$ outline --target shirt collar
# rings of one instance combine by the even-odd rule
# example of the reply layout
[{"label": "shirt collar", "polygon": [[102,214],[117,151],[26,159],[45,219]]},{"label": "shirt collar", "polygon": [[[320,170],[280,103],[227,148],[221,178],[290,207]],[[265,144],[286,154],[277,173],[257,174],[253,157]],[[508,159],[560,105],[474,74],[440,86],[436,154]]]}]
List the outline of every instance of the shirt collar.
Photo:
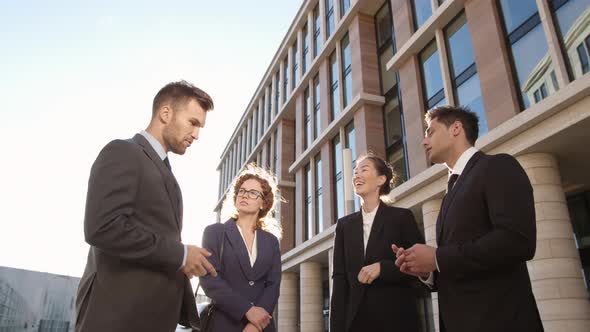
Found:
[{"label": "shirt collar", "polygon": [[449,175],[454,174],[461,175],[461,174],[469,161],[478,151],[475,147],[470,147],[462,153],[455,164],[455,165],[451,170],[449,167]]},{"label": "shirt collar", "polygon": [[147,131],[143,130],[139,133],[143,136],[144,136],[161,159],[164,160],[167,156],[167,154],[160,142],[149,133]]},{"label": "shirt collar", "polygon": [[365,212],[364,209],[361,208],[363,219],[367,218],[368,217],[373,217],[376,213],[376,212],[379,207],[379,205],[377,205],[373,210],[369,212]]}]

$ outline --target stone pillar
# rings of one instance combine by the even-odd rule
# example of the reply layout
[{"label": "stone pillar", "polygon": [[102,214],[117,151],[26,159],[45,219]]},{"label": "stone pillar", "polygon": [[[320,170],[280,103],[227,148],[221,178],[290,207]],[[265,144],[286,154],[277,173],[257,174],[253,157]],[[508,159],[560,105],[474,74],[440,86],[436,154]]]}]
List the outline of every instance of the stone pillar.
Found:
[{"label": "stone pillar", "polygon": [[280,295],[278,305],[278,321],[277,323],[278,331],[285,332],[294,332],[298,331],[297,321],[298,323],[298,293],[299,289],[297,281],[297,273],[283,272],[280,288]]},{"label": "stone pillar", "polygon": [[561,182],[557,161],[553,155],[541,153],[530,153],[517,158],[525,170],[533,186],[535,205],[537,232],[537,244],[535,257],[527,263],[534,293],[544,326],[546,332],[579,331],[590,331],[590,305],[584,284],[580,259],[576,247],[571,223],[564,193]]},{"label": "stone pillar", "polygon": [[[422,208],[425,239],[426,244],[432,246],[437,247],[436,238],[436,223],[440,209],[441,209],[442,199],[433,199],[423,203]],[[436,332],[440,330],[439,325],[438,295],[437,292],[431,292],[432,299],[433,319]]]},{"label": "stone pillar", "polygon": [[320,332],[324,331],[323,311],[322,313],[323,303],[321,267],[320,263],[314,262],[305,262],[300,264],[300,330],[306,332]]}]

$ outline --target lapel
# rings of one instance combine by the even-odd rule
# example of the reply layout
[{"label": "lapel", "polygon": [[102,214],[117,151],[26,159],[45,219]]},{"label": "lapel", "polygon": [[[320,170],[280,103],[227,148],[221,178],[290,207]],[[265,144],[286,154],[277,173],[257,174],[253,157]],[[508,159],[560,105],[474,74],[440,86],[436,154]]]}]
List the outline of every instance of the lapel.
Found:
[{"label": "lapel", "polygon": [[140,134],[136,134],[132,140],[143,148],[144,152],[154,164],[160,173],[162,177],[170,202],[173,208],[177,225],[180,231],[182,226],[180,218],[181,214],[181,200],[179,187],[173,175],[147,140]]},{"label": "lapel", "polygon": [[274,255],[273,249],[271,245],[271,241],[269,241],[268,234],[257,227],[256,234],[257,256],[254,264],[252,268],[253,270],[253,275],[255,280],[259,280],[262,276],[267,270],[269,265],[268,261],[272,259],[272,255]]},{"label": "lapel", "polygon": [[437,219],[437,239],[441,239],[442,233],[443,231],[446,214],[454,199],[457,193],[461,189],[462,185],[472,169],[477,162],[483,155],[483,153],[478,151],[472,157],[468,162],[460,176],[457,179],[452,189],[445,196],[441,205],[441,209],[439,215]]},{"label": "lapel", "polygon": [[[367,243],[367,246],[365,256],[365,265],[369,260],[369,258],[374,257],[377,249],[380,237],[385,223],[388,216],[386,214],[387,206],[382,202],[380,202],[376,212]],[[361,215],[361,224],[362,222],[362,213]]]},{"label": "lapel", "polygon": [[[232,247],[233,251],[237,257],[242,270],[247,279],[251,281],[255,279],[254,276],[253,269],[250,264],[247,248],[241,235],[237,227],[235,219],[232,218],[225,222],[226,234],[228,239]],[[258,235],[257,233],[257,245],[259,244]],[[262,248],[257,248],[259,254]],[[261,256],[260,254],[257,256]]]},{"label": "lapel", "polygon": [[347,244],[350,246],[349,254],[352,267],[352,271],[360,270],[364,265],[364,251],[363,232],[362,213],[359,211],[350,216],[350,221],[348,224],[348,230],[346,235],[345,233],[345,239],[348,238],[350,239]]}]

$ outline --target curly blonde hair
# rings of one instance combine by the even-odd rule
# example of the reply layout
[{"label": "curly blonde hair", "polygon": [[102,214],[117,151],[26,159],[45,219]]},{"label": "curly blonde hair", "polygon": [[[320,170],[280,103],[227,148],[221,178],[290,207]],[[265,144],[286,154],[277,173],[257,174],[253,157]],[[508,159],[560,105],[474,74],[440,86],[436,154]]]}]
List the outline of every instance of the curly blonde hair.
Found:
[{"label": "curly blonde hair", "polygon": [[284,201],[281,196],[274,176],[268,171],[258,166],[254,163],[250,163],[245,168],[233,181],[229,190],[225,197],[222,209],[222,215],[226,218],[230,218],[237,219],[238,213],[235,203],[236,203],[238,192],[245,181],[252,179],[258,181],[262,189],[262,195],[263,205],[258,214],[257,228],[264,230],[273,234],[280,240],[282,236],[282,227],[279,221],[274,218],[276,210],[276,205],[277,201]]}]

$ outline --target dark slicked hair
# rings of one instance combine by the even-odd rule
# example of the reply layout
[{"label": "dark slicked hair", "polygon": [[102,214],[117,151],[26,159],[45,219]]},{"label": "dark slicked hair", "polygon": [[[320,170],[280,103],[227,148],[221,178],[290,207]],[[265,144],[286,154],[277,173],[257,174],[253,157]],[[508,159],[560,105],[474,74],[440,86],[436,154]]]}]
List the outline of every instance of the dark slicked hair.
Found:
[{"label": "dark slicked hair", "polygon": [[205,92],[192,84],[184,80],[176,82],[172,82],[163,87],[156,95],[153,101],[152,116],[153,118],[155,116],[157,111],[165,104],[170,104],[174,109],[181,104],[189,102],[191,99],[195,99],[204,110],[207,111],[212,110],[214,106],[212,98]]},{"label": "dark slicked hair", "polygon": [[461,123],[465,132],[467,140],[471,145],[475,145],[479,133],[479,129],[478,125],[479,121],[478,116],[467,107],[465,106],[457,106],[445,105],[435,107],[426,113],[425,118],[426,122],[430,122],[433,120],[437,120],[445,125],[447,128],[458,120]]}]

